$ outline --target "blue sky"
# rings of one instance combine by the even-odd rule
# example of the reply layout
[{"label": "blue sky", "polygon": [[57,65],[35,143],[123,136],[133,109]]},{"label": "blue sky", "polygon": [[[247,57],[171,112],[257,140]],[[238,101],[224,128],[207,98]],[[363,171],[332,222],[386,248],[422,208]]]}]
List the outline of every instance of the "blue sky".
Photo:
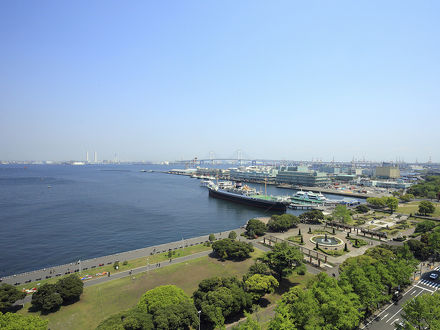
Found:
[{"label": "blue sky", "polygon": [[430,155],[433,161],[440,161],[439,137],[440,101],[440,1],[101,1],[1,1],[0,6],[0,160],[46,159],[55,160],[84,159],[86,151],[97,151],[100,159],[112,159],[116,152],[121,160],[167,160],[209,157],[210,151],[221,157],[231,157],[238,148],[251,158],[311,160],[350,160],[354,157],[378,160],[427,161]]}]

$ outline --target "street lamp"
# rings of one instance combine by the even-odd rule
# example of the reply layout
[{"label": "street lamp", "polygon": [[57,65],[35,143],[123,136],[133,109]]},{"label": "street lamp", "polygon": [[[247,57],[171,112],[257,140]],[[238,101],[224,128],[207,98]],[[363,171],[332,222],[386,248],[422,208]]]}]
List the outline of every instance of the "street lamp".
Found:
[{"label": "street lamp", "polygon": [[200,319],[201,311],[202,310],[198,311],[199,321],[199,330],[200,330],[201,325],[200,324]]}]

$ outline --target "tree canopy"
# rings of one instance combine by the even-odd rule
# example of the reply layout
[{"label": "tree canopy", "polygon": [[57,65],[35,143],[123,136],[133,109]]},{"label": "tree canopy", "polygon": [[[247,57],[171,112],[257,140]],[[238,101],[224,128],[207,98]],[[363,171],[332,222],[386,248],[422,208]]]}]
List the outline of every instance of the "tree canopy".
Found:
[{"label": "tree canopy", "polygon": [[337,205],[334,210],[332,214],[334,220],[347,224],[352,222],[352,218],[351,217],[350,212],[345,205]]},{"label": "tree canopy", "polygon": [[248,243],[240,241],[236,241],[228,238],[219,240],[212,244],[213,251],[222,259],[234,259],[238,260],[248,258],[250,257],[250,253],[254,251],[252,243]]},{"label": "tree canopy", "polygon": [[274,232],[284,232],[291,228],[296,227],[299,222],[300,222],[299,218],[293,215],[289,214],[284,214],[282,215],[273,215],[269,221],[267,226],[269,230],[273,231]]},{"label": "tree canopy", "polygon": [[410,284],[410,279],[415,269],[417,262],[413,257],[407,245],[396,248],[396,253],[391,250],[388,246],[384,245],[368,249],[364,255],[348,258],[340,265],[340,281],[341,285],[349,284],[359,297],[362,308],[368,312],[375,310],[378,304],[387,301],[391,295],[391,289],[399,286],[403,287]]},{"label": "tree canopy", "polygon": [[335,279],[330,277],[325,273],[320,273],[308,285],[307,289],[296,287],[292,288],[288,293],[284,294],[276,310],[276,315],[269,325],[269,329],[351,329],[355,328],[358,325],[363,313],[359,311],[360,304],[357,295],[352,292],[350,286],[341,287]]},{"label": "tree canopy", "polygon": [[0,329],[7,330],[24,330],[22,329],[31,330],[46,330],[48,325],[48,320],[44,320],[37,316],[31,315],[27,316],[13,313],[9,313],[3,314],[0,311]]},{"label": "tree canopy", "polygon": [[9,311],[14,303],[18,300],[23,299],[26,295],[25,293],[21,292],[15,287],[9,284],[4,283],[0,285],[0,312],[5,312]]},{"label": "tree canopy", "polygon": [[73,274],[69,276],[61,279],[56,283],[57,287],[57,291],[62,297],[64,303],[70,303],[79,300],[82,293],[84,284],[76,275]]},{"label": "tree canopy", "polygon": [[216,327],[222,327],[226,319],[233,316],[248,310],[252,305],[252,295],[244,290],[243,283],[234,277],[213,277],[201,281],[198,288],[193,295],[194,302],[197,310],[201,310],[201,318],[210,325]]},{"label": "tree canopy", "polygon": [[440,191],[440,176],[436,175],[437,176],[430,176],[426,177],[425,181],[411,186],[408,190],[408,193],[415,195],[413,196],[425,197],[432,198],[430,197],[435,196],[434,198],[439,195]]},{"label": "tree canopy", "polygon": [[324,215],[322,211],[320,210],[309,210],[299,215],[299,218],[302,222],[307,223],[320,223],[322,219],[323,221],[324,219]]},{"label": "tree canopy", "polygon": [[386,197],[385,200],[385,205],[389,208],[391,213],[392,213],[398,208],[399,200],[395,197]]},{"label": "tree canopy", "polygon": [[41,310],[44,313],[52,312],[58,309],[62,304],[63,300],[60,294],[57,290],[57,284],[42,284],[39,288],[32,296],[32,301],[31,299],[32,307],[37,310]]},{"label": "tree canopy", "polygon": [[140,309],[137,306],[133,308],[126,311],[121,312],[111,316],[99,324],[96,330],[118,329],[143,330],[150,330],[154,329],[154,325],[152,315]]},{"label": "tree canopy", "polygon": [[187,329],[198,326],[198,314],[191,299],[185,294],[183,290],[173,285],[165,285],[163,286],[159,286],[143,294],[137,306],[142,311],[151,314],[155,328],[166,329]]},{"label": "tree canopy", "polygon": [[432,202],[428,201],[421,201],[419,204],[418,212],[421,214],[425,215],[434,213],[435,211],[435,207]]},{"label": "tree canopy", "polygon": [[427,294],[420,295],[406,302],[403,308],[402,318],[413,327],[417,329],[440,329],[440,294],[437,290],[433,295]]},{"label": "tree canopy", "polygon": [[246,231],[249,236],[253,236],[257,235],[258,236],[264,235],[267,230],[267,228],[265,224],[261,221],[257,219],[250,219],[247,223],[246,227]]},{"label": "tree canopy", "polygon": [[272,276],[270,275],[254,274],[245,281],[245,290],[251,293],[254,301],[258,301],[261,298],[268,293],[273,293],[275,289],[279,286],[279,282]]},{"label": "tree canopy", "polygon": [[284,242],[275,245],[272,250],[265,253],[265,255],[260,259],[269,266],[268,267],[277,275],[278,279],[280,279],[291,274],[295,268],[301,265],[304,257],[302,253],[297,247],[291,246]]}]

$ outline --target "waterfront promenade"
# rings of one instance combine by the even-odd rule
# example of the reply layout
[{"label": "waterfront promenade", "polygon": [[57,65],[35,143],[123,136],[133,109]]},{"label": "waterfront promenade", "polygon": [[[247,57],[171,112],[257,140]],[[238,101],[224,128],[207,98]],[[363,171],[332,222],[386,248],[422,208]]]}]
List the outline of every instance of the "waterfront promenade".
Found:
[{"label": "waterfront promenade", "polygon": [[[146,258],[152,255],[175,250],[183,247],[187,247],[205,243],[209,240],[209,235],[205,235],[178,241],[143,248],[95,258],[84,260],[79,260],[75,262],[37,270],[29,272],[3,277],[0,282],[18,286],[26,284],[26,282],[33,282],[43,280],[50,276],[50,278],[85,271],[93,272],[94,269],[103,265],[112,264],[116,261],[122,262],[125,260],[131,260],[144,257]],[[239,235],[245,230],[243,228],[239,228],[217,233],[214,233],[216,239],[227,238],[230,231],[235,231],[238,235],[237,239],[246,240]],[[112,273],[110,277],[115,277],[118,273]],[[150,268],[143,270],[154,269],[153,264]]]}]

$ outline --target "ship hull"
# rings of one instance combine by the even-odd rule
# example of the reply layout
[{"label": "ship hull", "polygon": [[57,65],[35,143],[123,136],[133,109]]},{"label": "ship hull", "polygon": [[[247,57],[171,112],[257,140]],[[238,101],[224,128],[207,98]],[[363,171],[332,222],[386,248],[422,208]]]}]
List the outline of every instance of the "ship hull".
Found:
[{"label": "ship hull", "polygon": [[220,191],[213,189],[209,188],[209,196],[220,199],[226,200],[237,203],[264,209],[268,211],[275,211],[286,212],[286,205],[281,202],[270,201],[262,200],[255,198],[240,195],[227,192]]}]

